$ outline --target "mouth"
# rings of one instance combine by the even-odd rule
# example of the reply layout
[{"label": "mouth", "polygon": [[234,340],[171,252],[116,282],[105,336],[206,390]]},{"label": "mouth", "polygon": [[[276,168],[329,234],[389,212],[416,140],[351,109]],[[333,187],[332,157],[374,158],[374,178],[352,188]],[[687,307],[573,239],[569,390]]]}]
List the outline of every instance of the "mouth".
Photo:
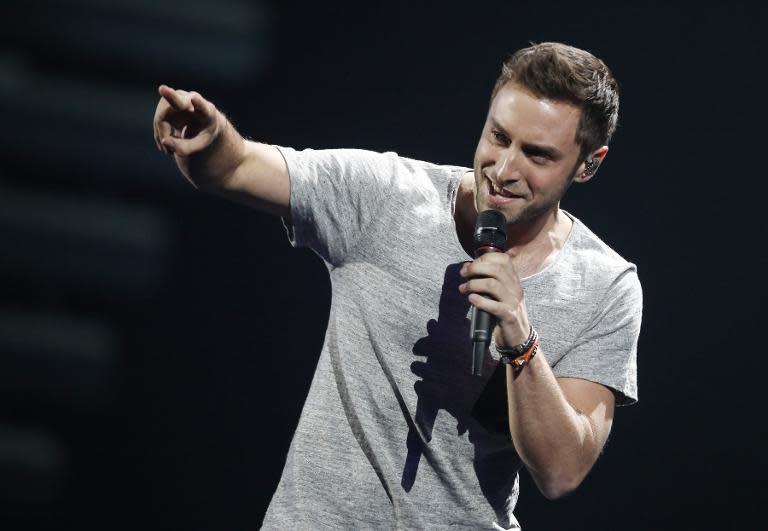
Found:
[{"label": "mouth", "polygon": [[491,200],[499,204],[509,203],[515,199],[521,199],[523,196],[511,193],[503,188],[494,184],[490,179],[486,177],[486,183],[488,194]]}]

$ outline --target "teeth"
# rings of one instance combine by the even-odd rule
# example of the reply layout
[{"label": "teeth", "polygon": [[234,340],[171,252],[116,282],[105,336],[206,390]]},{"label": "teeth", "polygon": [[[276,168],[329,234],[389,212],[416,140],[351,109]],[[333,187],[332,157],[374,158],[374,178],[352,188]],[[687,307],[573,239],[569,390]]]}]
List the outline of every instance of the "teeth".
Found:
[{"label": "teeth", "polygon": [[505,197],[512,197],[512,194],[504,190],[504,188],[498,185],[492,181],[490,181],[492,190],[497,194],[501,195]]}]

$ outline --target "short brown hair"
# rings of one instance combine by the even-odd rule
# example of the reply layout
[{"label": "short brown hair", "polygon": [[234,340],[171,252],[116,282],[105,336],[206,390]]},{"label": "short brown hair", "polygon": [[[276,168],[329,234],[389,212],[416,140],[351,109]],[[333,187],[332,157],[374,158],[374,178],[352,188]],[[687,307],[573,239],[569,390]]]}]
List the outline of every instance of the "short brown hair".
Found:
[{"label": "short brown hair", "polygon": [[546,42],[532,45],[516,52],[503,64],[501,73],[493,89],[491,101],[504,84],[512,82],[528,90],[536,96],[569,102],[579,107],[582,111],[575,142],[581,147],[580,157],[582,161],[591,152],[609,142],[616,128],[618,120],[619,98],[618,84],[608,67],[599,59],[587,51],[556,42]]}]

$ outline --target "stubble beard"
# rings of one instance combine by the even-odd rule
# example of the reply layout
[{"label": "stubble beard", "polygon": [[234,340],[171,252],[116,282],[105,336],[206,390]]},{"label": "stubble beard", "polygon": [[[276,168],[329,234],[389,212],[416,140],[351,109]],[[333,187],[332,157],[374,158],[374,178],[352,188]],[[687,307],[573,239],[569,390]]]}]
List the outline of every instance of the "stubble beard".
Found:
[{"label": "stubble beard", "polygon": [[572,183],[574,179],[569,179],[562,189],[541,201],[531,201],[521,207],[510,211],[502,207],[493,207],[488,199],[489,192],[487,188],[486,178],[483,174],[480,184],[483,188],[483,198],[486,205],[481,205],[480,195],[477,190],[477,182],[475,183],[476,189],[475,202],[475,206],[478,213],[488,209],[496,210],[504,214],[508,225],[523,225],[532,224],[555,211],[559,209],[560,201]]}]

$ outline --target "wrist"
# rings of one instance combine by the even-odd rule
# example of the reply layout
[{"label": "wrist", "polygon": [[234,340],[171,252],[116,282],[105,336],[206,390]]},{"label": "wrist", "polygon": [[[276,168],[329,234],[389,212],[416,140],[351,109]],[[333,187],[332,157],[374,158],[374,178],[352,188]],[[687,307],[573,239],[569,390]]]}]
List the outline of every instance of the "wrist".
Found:
[{"label": "wrist", "polygon": [[217,190],[225,190],[234,176],[238,168],[242,166],[248,154],[248,148],[245,140],[223,113],[217,110],[216,123],[212,132],[212,142],[204,154],[205,160],[205,174],[211,185]]},{"label": "wrist", "polygon": [[539,338],[535,329],[529,325],[529,332],[527,338],[522,342],[511,347],[507,347],[496,345],[496,349],[500,356],[500,361],[505,364],[511,365],[513,369],[520,370],[534,358],[538,350],[539,342]]},{"label": "wrist", "polygon": [[530,335],[532,327],[526,315],[524,318],[512,322],[500,323],[496,331],[495,338],[497,346],[501,348],[511,348],[526,342]]}]

